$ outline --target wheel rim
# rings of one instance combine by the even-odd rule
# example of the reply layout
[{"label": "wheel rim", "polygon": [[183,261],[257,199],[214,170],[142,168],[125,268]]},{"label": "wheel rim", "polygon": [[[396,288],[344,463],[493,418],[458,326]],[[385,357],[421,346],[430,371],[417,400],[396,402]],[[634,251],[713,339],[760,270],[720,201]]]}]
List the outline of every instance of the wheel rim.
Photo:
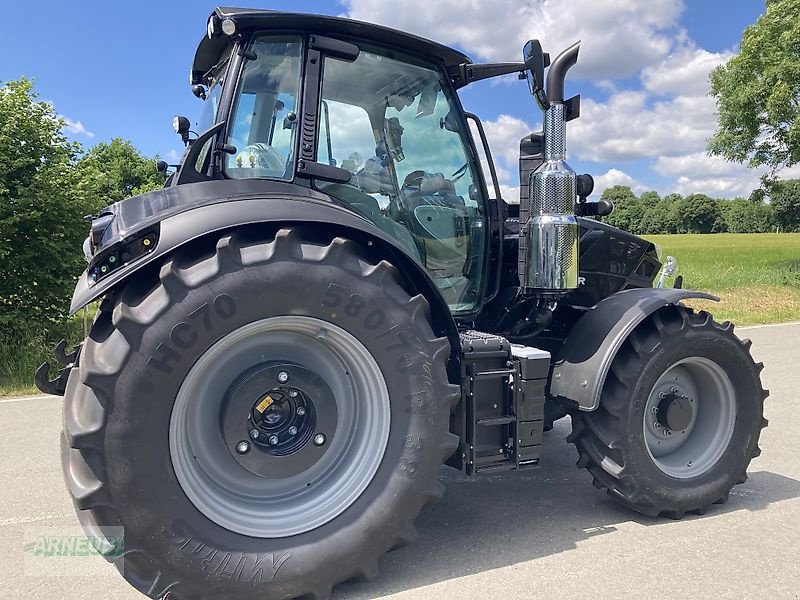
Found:
[{"label": "wheel rim", "polygon": [[[216,524],[238,533],[262,538],[285,537],[309,531],[329,522],[353,504],[373,479],[385,452],[390,430],[390,401],[383,374],[369,351],[354,337],[334,324],[311,317],[281,316],[253,322],[226,335],[203,354],[186,377],[176,397],[170,424],[170,452],[174,470],[184,492],[197,509]],[[268,412],[270,399],[286,396],[278,410],[272,410],[259,432],[260,444],[252,437],[253,415]],[[249,393],[255,410],[243,410]],[[301,391],[292,398],[288,393],[297,388]],[[319,434],[326,436],[322,444],[317,444]],[[250,447],[242,454],[242,441]],[[272,446],[274,432],[279,442]]]},{"label": "wheel rim", "polygon": [[644,437],[648,453],[656,466],[667,475],[682,479],[696,477],[710,470],[722,457],[732,438],[736,416],[736,398],[734,388],[728,376],[717,363],[702,357],[689,357],[674,364],[663,373],[649,394],[644,415]]}]

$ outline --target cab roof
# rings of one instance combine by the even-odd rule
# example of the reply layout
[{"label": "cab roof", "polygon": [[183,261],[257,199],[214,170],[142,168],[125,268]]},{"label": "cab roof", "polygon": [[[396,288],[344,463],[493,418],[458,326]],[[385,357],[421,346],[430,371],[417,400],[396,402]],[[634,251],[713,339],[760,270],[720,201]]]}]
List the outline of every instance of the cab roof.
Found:
[{"label": "cab roof", "polygon": [[[416,54],[427,56],[442,61],[448,69],[472,63],[471,59],[461,52],[433,41],[408,33],[382,26],[343,18],[314,14],[281,12],[272,10],[245,8],[217,7],[211,17],[221,20],[230,19],[236,23],[238,29],[291,30],[328,35],[332,34],[384,44]],[[205,35],[197,48],[191,72],[191,83],[201,83],[203,77],[219,60],[221,54],[230,42],[230,38],[224,35],[219,35],[211,39]]]}]

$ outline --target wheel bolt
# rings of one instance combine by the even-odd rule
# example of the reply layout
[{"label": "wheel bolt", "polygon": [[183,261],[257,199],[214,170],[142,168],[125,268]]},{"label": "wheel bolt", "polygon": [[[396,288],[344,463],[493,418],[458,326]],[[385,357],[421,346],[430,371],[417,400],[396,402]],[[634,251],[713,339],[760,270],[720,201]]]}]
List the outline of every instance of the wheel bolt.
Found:
[{"label": "wheel bolt", "polygon": [[302,416],[306,414],[306,409],[303,407],[301,406],[296,409],[296,411],[297,415]]},{"label": "wheel bolt", "polygon": [[288,372],[284,371],[280,371],[277,376],[277,379],[279,383],[285,383],[289,380],[289,376]]},{"label": "wheel bolt", "polygon": [[259,437],[260,433],[257,429],[251,429],[249,433],[250,437],[255,440],[256,439]]},{"label": "wheel bolt", "polygon": [[236,449],[237,453],[242,454],[246,454],[250,449],[250,444],[246,441],[241,441],[237,444]]},{"label": "wheel bolt", "polygon": [[651,410],[654,414],[658,413],[658,408],[657,406],[653,406],[651,409]]},{"label": "wheel bolt", "polygon": [[269,437],[268,442],[271,446],[276,446],[279,442],[279,438],[275,435],[273,435]]},{"label": "wheel bolt", "polygon": [[292,436],[296,435],[298,431],[297,428],[298,427],[292,426],[288,428],[288,433]]},{"label": "wheel bolt", "polygon": [[294,389],[289,392],[290,397],[295,398],[297,397],[299,393],[297,390]]},{"label": "wheel bolt", "polygon": [[664,399],[666,396],[667,395],[663,392],[659,392],[658,394],[658,398],[660,399]]},{"label": "wheel bolt", "polygon": [[676,395],[679,394],[679,390],[678,388],[673,386],[671,389],[671,392]]},{"label": "wheel bolt", "polygon": [[324,445],[326,441],[326,437],[325,434],[319,433],[314,436],[314,443],[316,446],[320,446]]},{"label": "wheel bolt", "polygon": [[656,420],[653,424],[653,425],[655,429],[659,429],[661,428],[661,424],[657,421]]}]

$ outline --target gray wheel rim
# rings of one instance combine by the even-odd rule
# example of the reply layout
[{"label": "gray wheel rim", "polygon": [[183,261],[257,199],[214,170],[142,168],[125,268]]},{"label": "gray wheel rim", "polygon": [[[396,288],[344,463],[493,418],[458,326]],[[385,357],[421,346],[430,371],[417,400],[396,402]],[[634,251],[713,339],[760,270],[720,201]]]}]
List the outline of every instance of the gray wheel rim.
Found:
[{"label": "gray wheel rim", "polygon": [[[203,354],[187,375],[177,395],[171,418],[169,439],[172,464],[181,487],[195,507],[212,521],[229,530],[249,536],[267,538],[285,537],[309,531],[330,522],[355,502],[373,479],[385,452],[390,430],[390,401],[384,377],[373,356],[356,338],[336,325],[315,318],[295,316],[280,316],[253,322],[226,335]],[[289,477],[268,479],[250,472],[236,462],[223,440],[220,431],[220,410],[228,387],[239,374],[256,365],[273,360],[292,362],[319,373],[333,392],[337,409],[336,432],[325,454],[304,472]]]},{"label": "gray wheel rim", "polygon": [[[705,473],[716,465],[727,449],[733,434],[736,417],[736,399],[734,387],[725,371],[715,361],[702,357],[690,357],[677,362],[667,369],[655,384],[648,397],[643,423],[645,443],[649,454],[655,465],[666,474],[681,479],[696,477]],[[692,408],[690,421],[683,427],[673,430],[658,421],[658,407],[669,393],[690,402]]]}]

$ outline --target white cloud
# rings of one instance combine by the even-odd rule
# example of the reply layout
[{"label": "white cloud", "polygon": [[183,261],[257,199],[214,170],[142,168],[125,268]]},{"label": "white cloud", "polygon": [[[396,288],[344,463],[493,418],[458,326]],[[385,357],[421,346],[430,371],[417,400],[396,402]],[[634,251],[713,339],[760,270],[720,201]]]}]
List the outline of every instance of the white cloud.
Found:
[{"label": "white cloud", "polygon": [[669,177],[685,176],[690,177],[702,177],[726,175],[740,175],[749,172],[746,166],[736,163],[732,163],[718,156],[711,156],[702,151],[680,156],[659,156],[651,168],[658,174]]},{"label": "white cloud", "polygon": [[64,129],[68,132],[74,135],[82,135],[89,138],[94,138],[96,134],[86,129],[86,128],[81,121],[76,121],[69,118],[63,115],[60,115],[64,122]]},{"label": "white cloud", "polygon": [[502,114],[496,120],[483,122],[484,127],[491,152],[494,160],[499,169],[504,168],[508,171],[517,172],[518,166],[520,140],[534,131],[541,129],[541,123],[531,125],[519,118],[506,114]]},{"label": "white cloud", "polygon": [[628,174],[618,169],[612,168],[604,174],[594,177],[595,184],[592,196],[600,197],[605,189],[618,185],[622,185],[630,187],[637,195],[649,189],[640,182]]},{"label": "white cloud", "polygon": [[644,68],[641,77],[642,82],[647,91],[657,94],[672,94],[684,96],[705,96],[709,90],[709,73],[716,67],[727,62],[734,54],[730,52],[715,53],[689,45],[675,52],[656,64]]},{"label": "white cloud", "polygon": [[682,96],[648,105],[648,95],[642,91],[623,91],[611,96],[607,102],[601,103],[589,99],[582,101],[581,118],[570,124],[569,145],[579,158],[599,162],[622,161],[634,160],[649,157],[674,156],[703,150],[716,125],[714,115],[715,104],[712,98],[702,96],[698,97]]},{"label": "white cloud", "polygon": [[[739,196],[747,196],[760,185],[760,177],[766,173],[768,169],[749,169],[744,165],[727,161],[721,157],[709,155],[703,152],[698,152],[687,155],[672,157],[659,157],[653,164],[652,168],[657,174],[675,179],[675,184],[666,191],[684,194],[702,193],[712,196],[729,198]],[[800,164],[777,174],[779,178],[786,179],[800,176]]]},{"label": "white cloud", "polygon": [[671,37],[683,8],[683,0],[650,0],[644,3],[633,0],[529,0],[494,0],[488,3],[477,0],[407,0],[402,3],[392,3],[381,0],[343,0],[349,17],[381,24],[415,33],[449,45],[456,45],[466,48],[478,58],[485,60],[504,61],[519,59],[523,45],[530,38],[537,37],[553,56],[577,40],[582,40],[581,59],[575,70],[575,75],[590,78],[624,77],[635,73],[666,55],[672,47]]},{"label": "white cloud", "polygon": [[519,204],[520,200],[520,186],[510,186],[501,184],[500,187],[502,197],[505,202],[511,204]]},{"label": "white cloud", "polygon": [[175,149],[171,149],[165,153],[162,158],[169,164],[177,164],[180,162],[183,153]]}]

